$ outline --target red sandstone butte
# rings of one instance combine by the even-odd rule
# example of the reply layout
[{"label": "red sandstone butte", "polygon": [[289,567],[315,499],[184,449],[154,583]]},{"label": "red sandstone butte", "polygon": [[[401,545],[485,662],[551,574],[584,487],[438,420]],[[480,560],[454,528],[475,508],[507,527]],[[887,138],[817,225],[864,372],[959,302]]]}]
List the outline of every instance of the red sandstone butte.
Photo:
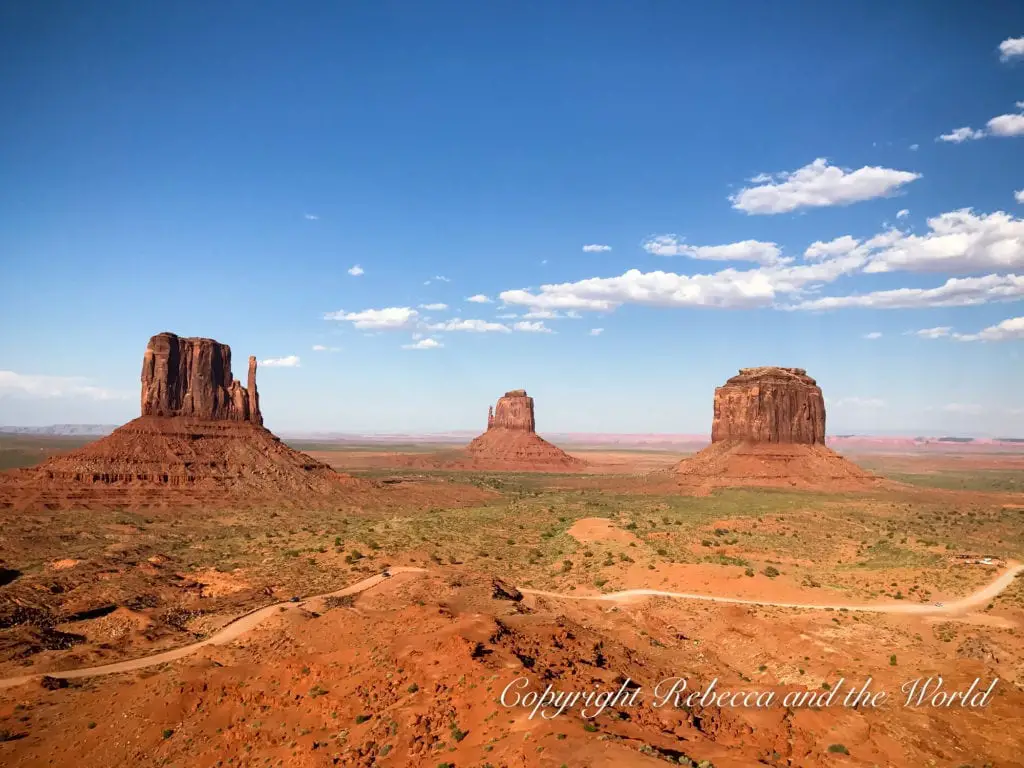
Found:
[{"label": "red sandstone butte", "polygon": [[183,338],[165,331],[151,338],[144,354],[141,379],[141,415],[162,417],[181,416],[211,421],[226,420],[263,424],[256,385],[256,357],[249,356],[248,389],[232,377],[230,346],[205,338]]},{"label": "red sandstone butte", "polygon": [[877,484],[879,480],[825,446],[825,411],[823,395],[815,380],[802,369],[766,366],[744,369],[715,390],[711,445],[676,465],[675,470],[682,484],[708,489],[717,486],[766,485],[848,490]]},{"label": "red sandstone butte", "polygon": [[742,369],[722,386],[715,389],[712,442],[739,440],[761,443],[825,444],[825,410],[823,394],[815,381],[802,368],[768,367]]},{"label": "red sandstone butte", "polygon": [[570,455],[536,435],[536,428],[533,398],[528,396],[525,390],[514,390],[505,393],[494,407],[489,408],[486,431],[471,442],[467,448],[467,452],[477,467],[484,467],[517,469],[558,468],[566,469],[582,467],[584,462]]},{"label": "red sandstone butte", "polygon": [[[40,465],[4,476],[6,497],[54,507],[73,506],[221,504],[230,495],[243,498],[269,498],[302,504],[318,498],[338,500],[335,491],[362,487],[365,483],[337,473],[327,465],[288,447],[264,427],[256,384],[256,358],[249,357],[247,388],[231,376],[231,348],[212,339],[179,337],[172,333],[161,333],[151,338],[144,354],[141,379],[141,416],[115,430],[109,435],[72,452],[52,457]],[[0,509],[15,504],[0,498]]]}]

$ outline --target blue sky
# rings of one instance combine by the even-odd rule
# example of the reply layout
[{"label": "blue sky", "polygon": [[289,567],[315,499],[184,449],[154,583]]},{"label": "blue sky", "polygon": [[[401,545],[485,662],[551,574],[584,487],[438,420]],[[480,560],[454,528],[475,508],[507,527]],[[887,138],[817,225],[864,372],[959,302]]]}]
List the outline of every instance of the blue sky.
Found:
[{"label": "blue sky", "polygon": [[133,3],[5,3],[0,9],[0,94],[6,115],[0,123],[0,424],[126,421],[135,416],[142,351],[149,336],[164,330],[216,338],[233,346],[237,375],[249,354],[296,365],[262,365],[259,378],[267,424],[273,429],[400,432],[483,428],[487,406],[507,389],[526,387],[537,400],[540,431],[701,433],[710,430],[712,390],[741,367],[770,364],[804,367],[819,381],[829,402],[829,432],[1023,434],[1024,203],[1014,198],[1024,183],[1024,5],[993,1],[982,14],[961,3],[753,4],[576,2]]}]

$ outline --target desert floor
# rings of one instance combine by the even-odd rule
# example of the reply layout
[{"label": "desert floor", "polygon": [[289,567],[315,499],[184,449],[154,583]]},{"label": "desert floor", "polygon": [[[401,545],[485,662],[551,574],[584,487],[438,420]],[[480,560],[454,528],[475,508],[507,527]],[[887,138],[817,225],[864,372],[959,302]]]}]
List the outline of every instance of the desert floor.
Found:
[{"label": "desert floor", "polygon": [[[691,765],[1011,766],[1024,764],[1020,743],[1024,704],[1024,579],[1009,577],[992,598],[959,605],[1024,559],[1024,454],[966,451],[849,454],[852,459],[893,482],[865,493],[742,488],[692,497],[648,477],[665,475],[683,452],[563,447],[590,463],[584,473],[562,474],[456,471],[402,466],[408,460],[452,447],[296,445],[380,489],[347,511],[256,503],[241,507],[38,510],[5,516],[0,538],[0,679],[18,681],[0,691],[0,761],[5,765],[229,765],[534,766]],[[828,692],[872,679],[872,689],[891,692],[884,706],[661,707],[651,706],[658,681],[684,677],[692,690],[717,678],[720,689]],[[499,702],[504,687],[525,676],[534,690],[610,690],[641,685],[643,704],[612,706],[590,720],[576,709],[550,719]],[[950,691],[999,678],[986,707],[903,707],[902,683],[939,674]],[[72,441],[21,437],[0,442],[0,464],[17,467],[71,446]],[[59,673],[134,660],[138,667],[111,675],[58,678]],[[605,599],[626,590],[649,590],[748,601],[739,603],[634,594]],[[153,665],[140,660],[199,643],[194,652]],[[954,562],[961,552],[993,557],[990,565]]]}]

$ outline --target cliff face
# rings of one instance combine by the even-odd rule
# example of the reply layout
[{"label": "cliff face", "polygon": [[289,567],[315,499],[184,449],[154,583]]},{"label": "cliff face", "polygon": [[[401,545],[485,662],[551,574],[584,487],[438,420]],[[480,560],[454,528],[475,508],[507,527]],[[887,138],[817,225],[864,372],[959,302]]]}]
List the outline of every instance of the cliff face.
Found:
[{"label": "cliff face", "polygon": [[767,486],[839,491],[875,488],[880,480],[825,446],[825,411],[822,393],[816,382],[803,369],[772,367],[744,368],[715,391],[712,444],[676,465],[675,470],[681,486],[701,495],[716,487]]},{"label": "cliff face", "polygon": [[567,454],[536,434],[534,400],[523,390],[514,390],[505,393],[488,412],[487,430],[472,441],[467,447],[467,452],[476,466],[482,468],[513,469],[569,469],[581,467],[584,462]]},{"label": "cliff face", "polygon": [[743,369],[715,391],[712,442],[739,441],[762,443],[825,444],[825,411],[823,395],[815,380],[807,375],[804,369],[769,366]]},{"label": "cliff face", "polygon": [[145,351],[141,379],[141,416],[77,450],[57,455],[38,465],[9,476],[7,485],[0,483],[0,510],[44,499],[55,508],[128,507],[135,505],[210,505],[224,503],[226,499],[273,499],[275,504],[310,504],[322,499],[333,507],[345,499],[337,494],[368,487],[363,482],[335,472],[331,467],[288,447],[263,426],[256,383],[257,361],[250,356],[246,386],[232,377],[230,347],[207,338],[181,338],[169,332],[151,337]]},{"label": "cliff face", "polygon": [[506,393],[499,400],[488,417],[488,429],[504,429],[508,430],[535,433],[534,402],[533,398],[528,396],[525,390],[514,390]]},{"label": "cliff face", "polygon": [[210,421],[243,421],[262,425],[256,381],[256,358],[249,357],[248,387],[233,379],[231,368],[231,351],[228,345],[204,338],[185,338],[166,332],[151,337],[145,352],[141,378],[141,412],[142,416],[181,416]]}]

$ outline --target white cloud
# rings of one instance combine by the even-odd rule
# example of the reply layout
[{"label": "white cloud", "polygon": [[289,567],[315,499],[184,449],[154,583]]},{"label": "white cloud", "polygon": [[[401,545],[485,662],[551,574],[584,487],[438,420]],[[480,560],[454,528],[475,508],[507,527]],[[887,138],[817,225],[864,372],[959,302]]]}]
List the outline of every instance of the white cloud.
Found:
[{"label": "white cloud", "polygon": [[645,274],[633,268],[619,277],[586,279],[577,282],[541,286],[540,293],[532,294],[526,291],[506,291],[501,294],[502,300],[510,304],[523,304],[536,308],[568,308],[603,311],[612,310],[624,303],[652,304],[666,306],[760,306],[770,302],[775,294],[770,281],[760,273],[729,270],[713,275],[700,275],[688,276],[658,271]]},{"label": "white cloud", "polygon": [[786,309],[809,310],[822,310],[847,308],[895,309],[930,307],[970,306],[994,302],[1019,300],[1024,297],[1024,276],[992,274],[980,277],[952,278],[941,286],[928,289],[904,288],[872,292],[858,295],[825,297],[801,302]]},{"label": "white cloud", "polygon": [[1016,202],[1020,203],[1024,203],[1024,189],[1014,191],[1014,197]]},{"label": "white cloud", "polygon": [[860,246],[860,241],[848,235],[845,235],[826,242],[818,241],[814,242],[805,250],[804,257],[810,261],[815,261],[848,254],[852,252]]},{"label": "white cloud", "polygon": [[415,322],[419,313],[414,309],[406,307],[392,307],[381,309],[372,309],[347,314],[344,310],[325,314],[325,319],[352,322],[356,329],[386,329],[390,330],[407,328]]},{"label": "white cloud", "polygon": [[678,235],[667,234],[649,237],[642,245],[644,249],[651,254],[661,256],[686,256],[700,260],[725,261],[748,261],[766,265],[789,261],[781,259],[781,251],[776,243],[747,240],[729,244],[710,246],[694,246],[684,244]]},{"label": "white cloud", "polygon": [[993,326],[988,327],[975,334],[953,334],[954,338],[960,341],[999,341],[1024,339],[1024,316],[1005,320]]},{"label": "white cloud", "polygon": [[1024,136],[1024,114],[1003,114],[990,119],[987,124],[988,133],[993,136],[1002,137],[1007,137]]},{"label": "white cloud", "polygon": [[429,311],[442,311],[447,309],[449,305],[442,303],[431,303],[429,304],[423,304],[419,305],[419,308]]},{"label": "white cloud", "polygon": [[574,309],[609,312],[626,303],[673,307],[750,308],[770,306],[779,295],[797,294],[816,283],[829,282],[859,269],[866,263],[867,255],[863,247],[855,247],[858,241],[849,238],[852,245],[811,264],[770,266],[746,270],[727,269],[711,274],[684,275],[660,271],[644,273],[634,269],[616,277],[586,279],[570,283],[542,285],[536,293],[525,290],[503,291],[499,297],[507,304],[528,306],[534,311],[541,309]]},{"label": "white cloud", "polygon": [[407,344],[402,346],[403,349],[415,349],[419,350],[434,349],[443,347],[443,344],[432,338],[423,338],[412,344]]},{"label": "white cloud", "polygon": [[869,340],[876,340],[882,337],[884,335],[880,332],[870,332],[864,335],[863,338]]},{"label": "white cloud", "polygon": [[325,352],[337,352],[341,348],[317,344],[312,346],[312,351]]},{"label": "white cloud", "polygon": [[940,135],[935,140],[950,143],[961,143],[965,141],[981,139],[985,136],[984,130],[977,130],[966,126],[955,129],[949,133]]},{"label": "white cloud", "polygon": [[319,219],[319,216],[312,214],[306,213],[305,215],[304,213],[304,218],[308,220],[314,220],[314,221]]},{"label": "white cloud", "polygon": [[582,247],[583,252],[606,252],[612,250],[611,246],[600,244],[587,244]]},{"label": "white cloud", "polygon": [[497,319],[514,319],[518,317],[518,315],[514,313],[506,313],[504,314],[495,315]]},{"label": "white cloud", "polygon": [[897,212],[896,217],[898,219],[904,218],[908,216],[910,212],[909,209],[902,209]]},{"label": "white cloud", "polygon": [[[565,317],[565,316],[556,311],[544,309],[536,309],[538,310],[533,310],[523,315],[523,319],[535,319],[540,320],[559,319]],[[511,317],[515,317],[513,314]]]},{"label": "white cloud", "polygon": [[950,336],[952,328],[948,326],[942,326],[923,329],[911,332],[911,334],[928,339],[936,339]]},{"label": "white cloud", "polygon": [[0,396],[10,396],[34,398],[84,398],[103,401],[110,400],[125,400],[133,397],[130,393],[93,386],[85,377],[21,374],[7,370],[0,370]]},{"label": "white cloud", "polygon": [[599,336],[604,332],[604,328],[592,328],[589,332],[589,336]]},{"label": "white cloud", "polygon": [[444,322],[425,326],[432,331],[463,331],[480,333],[493,332],[509,333],[511,330],[506,324],[491,322],[479,319],[454,319]]},{"label": "white cloud", "polygon": [[960,272],[1024,267],[1024,221],[1001,211],[986,215],[976,215],[968,208],[942,214],[928,219],[929,233],[921,236],[896,232],[883,249],[874,254],[865,269],[869,273],[901,270],[927,272],[939,271]]},{"label": "white cloud", "polygon": [[941,406],[940,410],[947,412],[971,415],[977,415],[982,413],[985,409],[980,405],[975,404],[949,403]]},{"label": "white cloud", "polygon": [[855,396],[837,398],[836,400],[828,399],[826,401],[829,406],[833,408],[846,409],[874,409],[886,407],[885,401],[877,398],[864,398]]},{"label": "white cloud", "polygon": [[1017,57],[1024,56],[1024,36],[1017,38],[1008,38],[1002,41],[999,46],[1000,59],[1005,62]]},{"label": "white cloud", "polygon": [[358,264],[353,266],[347,270],[348,274],[355,276],[360,276],[365,273],[364,269]]},{"label": "white cloud", "polygon": [[429,285],[433,282],[442,282],[447,283],[451,282],[449,278],[444,276],[436,275],[431,278],[427,279],[424,283],[424,285]]},{"label": "white cloud", "polygon": [[477,294],[466,298],[466,302],[479,303],[490,303],[493,301],[485,295],[481,294]]},{"label": "white cloud", "polygon": [[919,144],[915,143],[910,145],[909,148],[912,151],[917,151],[919,148]]},{"label": "white cloud", "polygon": [[[535,308],[544,308],[561,309],[568,308],[589,310],[606,311],[614,309],[622,303],[607,300],[582,298],[571,291],[571,287],[578,284],[571,283],[541,287],[541,294],[535,295],[526,290],[511,290],[502,292],[499,297],[507,304],[524,305]],[[600,280],[598,277],[591,280]],[[585,283],[590,281],[579,281]]]},{"label": "white cloud", "polygon": [[[936,140],[951,143],[961,143],[965,141],[982,139],[987,136],[1006,137],[1024,136],[1024,114],[1007,113],[994,117],[987,121],[985,129],[975,129],[965,126],[954,130],[947,134],[940,135]],[[1024,102],[1016,102],[1016,108],[1024,110]]]},{"label": "white cloud", "polygon": [[521,321],[514,324],[513,328],[517,331],[539,333],[554,333],[550,328],[546,327],[542,321]]},{"label": "white cloud", "polygon": [[272,358],[266,359],[260,362],[260,365],[268,367],[300,367],[300,357],[293,355],[284,357],[278,358]]},{"label": "white cloud", "polygon": [[[500,292],[499,297],[507,306],[528,306],[527,318],[552,318],[564,310],[613,311],[623,304],[731,309],[773,307],[777,309],[821,310],[851,307],[874,308],[907,308],[927,306],[966,306],[1024,298],[1024,274],[1001,274],[1011,269],[1024,271],[1024,222],[1000,211],[986,215],[964,209],[932,217],[927,234],[917,235],[891,228],[862,241],[847,234],[827,242],[817,241],[806,249],[800,264],[791,259],[747,269],[726,268],[712,273],[687,275],[662,271],[644,272],[634,269],[616,277],[594,277],[571,282]],[[850,274],[894,271],[933,272],[943,271],[975,276],[949,280],[936,288],[900,288],[849,296],[813,296],[824,286]],[[674,248],[679,245],[663,239],[652,243],[651,248]]]},{"label": "white cloud", "polygon": [[734,208],[750,214],[776,214],[789,212],[801,208],[807,208],[846,205],[874,198],[889,196],[906,184],[920,178],[922,174],[872,166],[866,166],[854,171],[848,171],[828,164],[827,159],[819,158],[808,165],[795,171],[778,174],[774,178],[763,174],[751,180],[759,186],[744,188],[729,198]]}]

